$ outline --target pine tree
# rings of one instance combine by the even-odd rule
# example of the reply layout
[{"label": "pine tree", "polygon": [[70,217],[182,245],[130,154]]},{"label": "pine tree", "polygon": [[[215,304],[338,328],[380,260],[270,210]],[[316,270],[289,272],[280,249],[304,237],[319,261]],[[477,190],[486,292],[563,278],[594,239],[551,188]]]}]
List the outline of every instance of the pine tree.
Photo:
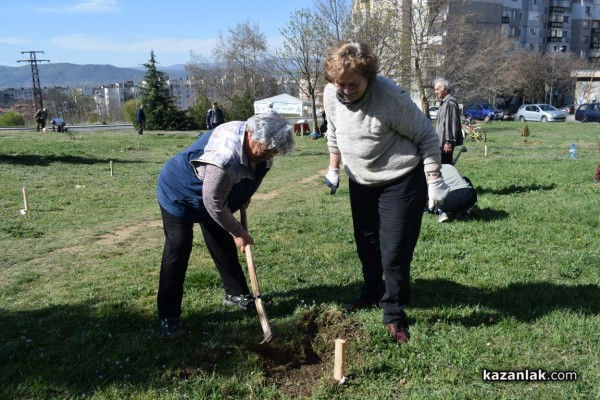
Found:
[{"label": "pine tree", "polygon": [[151,50],[150,60],[142,65],[147,69],[140,87],[141,99],[146,117],[146,129],[151,130],[183,130],[192,129],[191,120],[187,118],[184,112],[177,109],[174,97],[169,95],[169,89],[167,85],[168,77],[165,73],[157,69],[154,52]]}]

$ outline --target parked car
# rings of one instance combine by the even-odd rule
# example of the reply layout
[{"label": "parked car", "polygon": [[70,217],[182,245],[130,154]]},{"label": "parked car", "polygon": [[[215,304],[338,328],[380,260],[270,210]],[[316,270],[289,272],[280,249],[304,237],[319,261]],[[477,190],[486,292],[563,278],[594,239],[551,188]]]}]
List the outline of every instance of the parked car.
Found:
[{"label": "parked car", "polygon": [[560,109],[560,110],[565,112],[568,114],[573,114],[575,110],[575,106],[572,104],[568,104],[570,105],[566,105],[561,108]]},{"label": "parked car", "polygon": [[498,120],[502,120],[503,112],[489,103],[472,103],[464,110],[464,114],[467,119],[475,119],[482,120],[486,122],[497,119]]},{"label": "parked car", "polygon": [[515,119],[521,121],[531,121],[552,122],[550,121],[562,122],[566,121],[567,113],[559,110],[548,104],[525,104],[520,107],[515,115]]},{"label": "parked car", "polygon": [[594,102],[592,103],[585,103],[579,106],[575,113],[575,120],[583,122],[600,122],[600,102]]},{"label": "parked car", "polygon": [[429,113],[430,119],[434,120],[437,118],[437,114],[439,109],[440,108],[436,106],[433,106],[429,107]]}]

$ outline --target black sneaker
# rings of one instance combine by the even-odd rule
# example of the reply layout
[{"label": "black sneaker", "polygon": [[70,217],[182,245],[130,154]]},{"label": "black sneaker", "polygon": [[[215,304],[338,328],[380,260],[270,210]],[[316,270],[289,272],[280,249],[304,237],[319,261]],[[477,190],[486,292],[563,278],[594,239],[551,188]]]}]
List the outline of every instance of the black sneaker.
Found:
[{"label": "black sneaker", "polygon": [[170,338],[176,336],[181,326],[180,319],[178,318],[165,318],[160,321],[160,328],[162,336],[166,338]]},{"label": "black sneaker", "polygon": [[252,311],[256,309],[255,301],[254,297],[250,294],[246,294],[236,295],[225,294],[223,301],[223,305],[229,305],[236,306],[241,309],[247,311]]}]

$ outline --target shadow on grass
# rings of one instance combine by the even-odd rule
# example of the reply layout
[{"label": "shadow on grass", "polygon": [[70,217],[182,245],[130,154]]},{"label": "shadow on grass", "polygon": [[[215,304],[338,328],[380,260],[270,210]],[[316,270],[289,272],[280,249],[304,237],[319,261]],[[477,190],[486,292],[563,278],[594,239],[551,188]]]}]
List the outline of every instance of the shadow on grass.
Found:
[{"label": "shadow on grass", "polygon": [[[209,376],[230,378],[236,374],[247,356],[240,350],[246,343],[258,343],[263,337],[257,316],[223,306],[214,302],[199,309],[187,310],[183,317],[184,329],[179,337],[169,340],[162,339],[158,332],[157,321],[146,312],[132,311],[126,302],[118,303],[101,302],[50,306],[42,309],[16,312],[0,309],[0,398],[66,398],[81,397],[112,388],[123,388],[123,393],[138,393],[162,388],[177,387],[178,382],[192,380],[200,381]],[[511,284],[505,287],[483,289],[442,279],[417,279],[413,286],[414,298],[410,308],[435,309],[431,321],[441,320],[470,327],[485,325],[509,316],[527,324],[555,310],[566,310],[588,315],[600,314],[600,304],[596,301],[600,288],[596,285],[567,286],[540,282]],[[320,285],[274,294],[274,301],[266,306],[274,331],[282,334],[273,345],[280,346],[298,339],[296,330],[282,319],[291,315],[298,306],[327,303],[340,305],[359,294],[360,282],[344,285]],[[463,317],[449,318],[443,312],[449,308],[483,308]]]},{"label": "shadow on grass", "polygon": [[492,221],[504,219],[508,217],[508,212],[501,210],[496,210],[489,208],[478,208],[476,205],[476,208],[472,209],[470,214],[469,214],[468,218],[463,218],[464,221],[467,222],[470,220],[485,221]]},{"label": "shadow on grass", "polygon": [[[585,285],[560,285],[544,282],[516,283],[503,287],[486,289],[465,285],[442,279],[417,279],[412,287],[414,295],[411,307],[423,308],[454,307],[468,307],[483,308],[483,310],[474,312],[468,316],[449,321],[466,326],[472,327],[497,321],[502,318],[512,317],[521,322],[529,323],[549,313],[559,310],[565,310],[588,315],[600,315],[600,304],[596,299],[600,290],[600,286],[591,284]],[[438,319],[447,320],[446,316],[438,315],[430,318],[434,321]]]},{"label": "shadow on grass", "polygon": [[13,156],[9,155],[0,155],[0,164],[17,164],[27,166],[47,166],[53,163],[80,164],[88,165],[93,164],[106,164],[113,160],[123,164],[138,163],[145,163],[142,161],[123,160],[91,158],[92,157],[64,155],[66,156],[54,155],[49,156],[39,155],[17,155]]},{"label": "shadow on grass", "polygon": [[501,188],[483,188],[479,186],[476,189],[478,195],[485,194],[502,195],[506,195],[522,193],[526,193],[538,191],[550,191],[556,189],[556,184],[542,185],[537,184],[533,184],[525,186],[521,185],[513,185]]}]

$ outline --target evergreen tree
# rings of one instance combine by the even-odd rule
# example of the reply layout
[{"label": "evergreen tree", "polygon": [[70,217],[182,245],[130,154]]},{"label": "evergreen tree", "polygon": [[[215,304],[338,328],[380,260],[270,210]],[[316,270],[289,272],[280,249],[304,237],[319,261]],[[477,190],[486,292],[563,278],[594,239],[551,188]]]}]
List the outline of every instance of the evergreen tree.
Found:
[{"label": "evergreen tree", "polygon": [[150,60],[143,65],[147,70],[144,76],[143,81],[140,87],[141,99],[146,117],[146,129],[151,130],[187,130],[193,128],[193,123],[185,114],[185,112],[178,110],[175,102],[175,98],[169,95],[169,89],[167,85],[168,77],[165,73],[157,69],[154,52],[151,50]]}]

